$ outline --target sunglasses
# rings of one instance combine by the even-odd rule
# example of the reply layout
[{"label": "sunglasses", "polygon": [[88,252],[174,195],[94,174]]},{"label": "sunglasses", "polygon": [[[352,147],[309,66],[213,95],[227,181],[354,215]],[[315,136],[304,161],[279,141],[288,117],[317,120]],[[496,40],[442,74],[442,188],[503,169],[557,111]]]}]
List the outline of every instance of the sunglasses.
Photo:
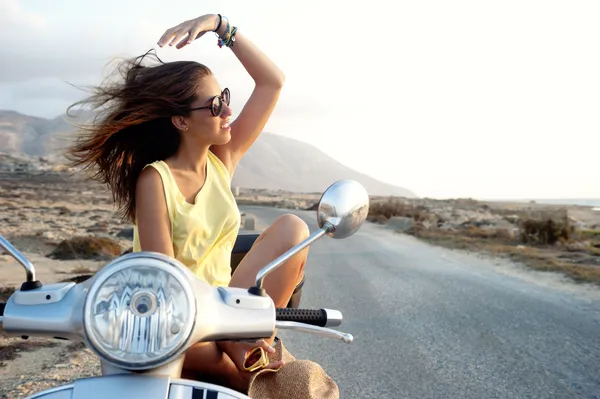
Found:
[{"label": "sunglasses", "polygon": [[192,108],[188,110],[190,111],[205,109],[210,109],[213,116],[217,117],[221,114],[223,107],[224,102],[228,107],[230,103],[230,92],[228,88],[225,88],[220,95],[213,97],[212,101],[210,106],[207,106]]}]

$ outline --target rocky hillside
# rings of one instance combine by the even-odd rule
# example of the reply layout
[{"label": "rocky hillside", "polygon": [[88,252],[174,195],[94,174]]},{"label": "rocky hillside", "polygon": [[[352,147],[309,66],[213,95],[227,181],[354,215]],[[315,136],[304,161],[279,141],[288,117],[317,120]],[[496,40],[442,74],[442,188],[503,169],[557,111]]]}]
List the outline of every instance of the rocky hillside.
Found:
[{"label": "rocky hillside", "polygon": [[[345,166],[311,145],[292,139],[270,133],[263,133],[238,167],[233,184],[240,187],[299,192],[321,192],[336,180],[347,178],[359,181],[371,195],[390,195],[413,198],[415,194],[406,189],[381,182]],[[0,151],[10,155],[23,154],[37,158],[41,157],[54,164],[61,162],[56,155],[59,149],[64,147],[73,129],[72,122],[68,123],[62,115],[51,120],[24,115],[11,111],[0,111]]]},{"label": "rocky hillside", "polygon": [[25,115],[12,111],[0,111],[0,152],[4,152],[9,154],[16,153],[21,153],[33,156],[43,156],[51,159],[64,142],[61,137],[61,133],[65,133],[73,130],[73,128],[63,117],[59,117],[52,119],[47,119]]}]

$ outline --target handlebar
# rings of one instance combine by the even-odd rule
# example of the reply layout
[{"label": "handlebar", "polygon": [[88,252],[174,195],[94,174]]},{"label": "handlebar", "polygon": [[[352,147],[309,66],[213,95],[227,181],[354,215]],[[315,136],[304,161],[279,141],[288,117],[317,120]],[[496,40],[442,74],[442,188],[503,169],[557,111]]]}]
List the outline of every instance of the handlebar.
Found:
[{"label": "handlebar", "polygon": [[[197,302],[196,319],[206,321],[195,326],[190,342],[197,342],[217,340],[259,339],[270,336],[275,328],[293,330],[341,340],[347,343],[353,342],[351,335],[326,328],[340,326],[343,318],[340,311],[328,309],[275,309],[270,299],[251,295],[245,289],[218,287],[216,290],[197,279],[190,279]],[[36,290],[24,291],[18,289],[7,303],[0,304],[0,319],[6,332],[10,335],[29,336],[42,336],[80,341],[84,336],[83,318],[85,313],[83,307],[92,279],[79,284],[71,282],[45,285]]]},{"label": "handlebar", "polygon": [[341,325],[342,319],[342,315],[339,311],[327,309],[307,309],[285,308],[276,308],[276,320],[283,322],[290,321],[322,327],[333,327]]},{"label": "handlebar", "polygon": [[[139,252],[121,256],[110,263],[91,278],[81,283],[65,282],[45,285],[32,289],[20,289],[14,292],[6,303],[0,304],[0,321],[6,334],[14,336],[35,336],[82,341],[107,363],[124,370],[143,370],[160,367],[170,362],[196,343],[223,340],[254,340],[271,336],[276,329],[286,329],[319,335],[351,343],[353,339],[352,335],[326,328],[341,325],[342,315],[339,311],[327,309],[276,309],[271,297],[253,294],[248,289],[229,287],[213,287],[194,276],[188,268],[166,255],[150,252]],[[154,345],[160,349],[148,351],[155,357],[150,360],[139,355]],[[141,277],[147,286],[132,293],[131,289]],[[170,313],[175,302],[181,313],[161,318],[162,313]],[[129,322],[119,314],[143,320],[137,323]],[[148,283],[153,277],[159,282],[155,286]],[[123,329],[117,338],[113,332]],[[169,339],[163,339],[166,333]]]}]

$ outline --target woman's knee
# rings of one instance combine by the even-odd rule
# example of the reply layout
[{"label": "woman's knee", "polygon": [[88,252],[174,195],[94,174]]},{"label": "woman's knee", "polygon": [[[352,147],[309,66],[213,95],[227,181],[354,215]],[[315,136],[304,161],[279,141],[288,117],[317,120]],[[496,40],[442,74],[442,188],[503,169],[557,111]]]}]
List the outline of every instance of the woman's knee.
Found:
[{"label": "woman's knee", "polygon": [[293,214],[286,214],[279,217],[273,224],[274,229],[277,235],[283,242],[286,247],[291,247],[308,238],[310,232],[306,223],[299,217]]}]

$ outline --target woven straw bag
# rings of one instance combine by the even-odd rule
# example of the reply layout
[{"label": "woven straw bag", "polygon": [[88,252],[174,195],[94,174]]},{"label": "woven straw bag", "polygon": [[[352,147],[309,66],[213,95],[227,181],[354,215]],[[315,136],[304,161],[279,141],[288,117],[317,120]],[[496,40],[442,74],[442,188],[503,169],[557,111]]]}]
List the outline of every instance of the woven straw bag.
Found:
[{"label": "woven straw bag", "polygon": [[296,360],[283,345],[281,339],[277,339],[274,346],[277,352],[268,354],[271,362],[275,361],[284,360],[285,364],[277,370],[263,369],[254,373],[250,383],[248,395],[253,399],[339,399],[339,390],[337,385],[317,363],[307,360]]}]

